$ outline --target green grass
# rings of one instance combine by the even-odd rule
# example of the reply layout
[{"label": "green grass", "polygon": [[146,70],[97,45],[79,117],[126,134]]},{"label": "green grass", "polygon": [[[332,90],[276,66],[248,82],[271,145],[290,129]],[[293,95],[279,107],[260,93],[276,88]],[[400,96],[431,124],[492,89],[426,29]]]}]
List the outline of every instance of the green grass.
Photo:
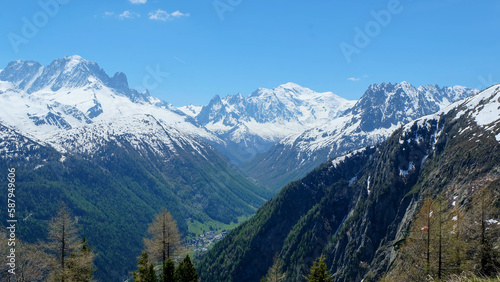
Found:
[{"label": "green grass", "polygon": [[238,222],[237,223],[233,222],[229,224],[225,224],[221,222],[213,220],[208,221],[203,223],[199,221],[195,220],[188,222],[188,234],[184,237],[189,240],[202,234],[209,231],[214,231],[219,234],[223,230],[229,231],[235,228],[250,218],[251,218],[251,214],[246,216],[241,216],[237,218]]}]

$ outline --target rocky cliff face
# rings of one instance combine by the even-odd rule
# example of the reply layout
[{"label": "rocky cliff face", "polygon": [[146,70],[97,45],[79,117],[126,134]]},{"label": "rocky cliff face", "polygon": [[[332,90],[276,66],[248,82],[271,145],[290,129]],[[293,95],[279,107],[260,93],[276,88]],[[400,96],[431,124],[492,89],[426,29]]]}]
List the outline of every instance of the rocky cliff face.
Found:
[{"label": "rocky cliff face", "polygon": [[500,173],[498,158],[500,151],[500,86],[496,85],[475,96],[455,103],[451,106],[432,115],[423,117],[407,124],[378,146],[357,151],[325,163],[302,179],[288,185],[273,199],[260,209],[255,217],[237,229],[215,246],[200,265],[201,278],[211,281],[256,281],[265,275],[272,262],[272,257],[277,253],[283,262],[288,281],[301,281],[315,258],[323,253],[335,281],[374,281],[387,270],[396,255],[395,245],[405,236],[416,209],[426,195],[443,195],[447,202],[456,201],[467,202],[475,186],[499,185]]}]

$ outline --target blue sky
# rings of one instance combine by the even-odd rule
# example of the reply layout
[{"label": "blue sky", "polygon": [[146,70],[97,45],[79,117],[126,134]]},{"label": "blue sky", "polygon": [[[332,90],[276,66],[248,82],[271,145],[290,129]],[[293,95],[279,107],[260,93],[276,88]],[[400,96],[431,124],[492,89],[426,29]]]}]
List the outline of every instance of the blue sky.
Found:
[{"label": "blue sky", "polygon": [[[111,76],[118,71],[126,72],[131,87],[143,90],[148,87],[152,94],[177,106],[188,104],[206,104],[216,94],[223,96],[236,93],[249,94],[259,87],[272,88],[287,82],[294,82],[317,91],[330,91],[349,99],[358,99],[371,83],[408,81],[414,85],[437,84],[441,86],[460,85],[472,87],[484,87],[500,82],[500,1],[418,0],[331,1],[323,0],[251,0],[212,0],[204,1],[182,0],[115,0],[111,1],[81,0],[51,0],[29,1],[0,1],[0,69],[6,66],[8,62],[19,59],[37,60],[45,66],[54,59],[75,54],[96,62]],[[55,9],[53,3],[60,3]]]}]

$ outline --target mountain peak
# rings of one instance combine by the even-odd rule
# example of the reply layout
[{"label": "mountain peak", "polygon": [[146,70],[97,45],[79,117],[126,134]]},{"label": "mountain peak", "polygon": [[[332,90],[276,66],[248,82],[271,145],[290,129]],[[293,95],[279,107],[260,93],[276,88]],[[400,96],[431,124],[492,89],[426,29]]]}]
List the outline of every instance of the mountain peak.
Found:
[{"label": "mountain peak", "polygon": [[222,103],[221,97],[217,94],[211,99],[210,104],[218,104]]},{"label": "mountain peak", "polygon": [[399,83],[399,85],[404,86],[410,87],[409,86],[413,87],[412,84],[406,81],[401,81],[403,82]]},{"label": "mountain peak", "polygon": [[278,90],[278,88],[291,89],[301,89],[305,88],[297,84],[292,82],[288,82],[288,83],[283,84],[277,87]]},{"label": "mountain peak", "polygon": [[277,87],[273,89],[263,88],[259,88],[251,94],[250,93],[249,98],[256,97],[280,97],[285,99],[289,99],[290,97],[294,97],[300,94],[310,94],[315,92],[308,88],[304,87],[292,82],[288,82]]},{"label": "mountain peak", "polygon": [[415,87],[410,83],[406,81],[403,81],[399,83],[384,82],[380,83],[381,84],[375,83],[370,85],[367,90],[368,91],[377,92],[375,93],[383,94],[383,96],[386,96],[387,94],[397,90],[402,89],[405,93],[414,92],[418,89]]},{"label": "mountain peak", "polygon": [[84,60],[87,61],[84,59],[79,55],[72,55],[70,56],[65,56],[64,59],[72,60],[76,60],[80,61]]},{"label": "mountain peak", "polygon": [[122,72],[117,72],[109,81],[109,85],[113,88],[124,91],[128,90],[129,88],[127,76]]},{"label": "mountain peak", "polygon": [[85,59],[78,55],[73,55],[53,60],[48,66],[43,66],[37,62],[33,61],[23,61],[21,60],[10,62],[6,68],[0,74],[0,81],[7,81],[12,83],[19,89],[31,94],[41,90],[51,91],[55,92],[64,89],[64,91],[68,90],[91,87],[95,89],[99,89],[103,86],[111,88],[116,92],[127,97],[133,102],[145,102],[157,104],[158,106],[167,105],[163,102],[155,99],[147,92],[141,92],[129,88],[127,77],[124,73],[120,72],[115,73],[114,77],[109,77],[106,73],[96,62]]},{"label": "mountain peak", "polygon": [[421,86],[417,88],[408,82],[404,81],[403,82],[394,84],[390,83],[372,84],[354,107],[348,111],[361,117],[361,128],[365,131],[371,131],[380,126],[388,128],[401,122],[406,123],[418,117],[432,113],[448,105],[453,101],[459,100],[472,95],[477,91],[475,89],[461,88],[441,88],[437,85]]},{"label": "mountain peak", "polygon": [[[64,62],[65,66],[65,68],[69,71],[73,71],[78,65],[83,64],[91,64],[91,62],[82,58],[81,56],[77,55],[73,55],[71,56],[65,56],[64,58],[55,60],[54,62],[56,61],[60,61]],[[92,63],[95,64],[97,63]]]},{"label": "mountain peak", "polygon": [[92,83],[92,81],[98,80],[106,84],[110,79],[105,72],[101,69],[97,63],[86,60],[76,54],[72,56],[68,56],[54,60],[50,65],[44,68],[42,72],[37,74],[34,81],[27,86],[25,90],[29,93],[32,93],[49,87],[52,91],[56,91],[62,88],[78,88],[86,86]]},{"label": "mountain peak", "polygon": [[413,91],[417,90],[417,88],[415,87],[410,83],[406,81],[402,81],[401,83],[397,84],[399,87],[403,88],[406,92]]},{"label": "mountain peak", "polygon": [[65,56],[63,59],[68,61],[76,63],[85,62],[89,62],[89,61],[78,55],[72,55],[70,56]]},{"label": "mountain peak", "polygon": [[33,61],[28,61],[18,60],[9,63],[5,69],[0,73],[0,80],[4,81],[8,81],[13,83],[21,88],[25,88],[28,83],[33,80],[34,77],[39,73],[43,66],[37,62]]},{"label": "mountain peak", "polygon": [[86,67],[98,66],[96,62],[92,62],[81,57],[81,56],[77,55],[74,55],[70,56],[65,56],[64,58],[60,58],[53,61],[48,67],[49,68],[53,66],[59,69],[64,69],[64,72],[71,72],[78,71],[77,67],[81,67],[81,71],[82,70]]}]

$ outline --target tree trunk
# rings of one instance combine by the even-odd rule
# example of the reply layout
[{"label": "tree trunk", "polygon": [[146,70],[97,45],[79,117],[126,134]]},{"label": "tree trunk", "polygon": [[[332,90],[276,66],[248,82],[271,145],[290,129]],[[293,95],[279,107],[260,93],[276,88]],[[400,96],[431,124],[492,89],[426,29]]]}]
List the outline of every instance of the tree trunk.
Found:
[{"label": "tree trunk", "polygon": [[65,224],[63,221],[62,230],[62,238],[61,255],[61,275],[62,273],[61,281],[64,282],[64,277],[65,259],[64,261],[65,255],[65,242],[66,244],[65,237]]},{"label": "tree trunk", "polygon": [[439,235],[438,240],[439,238],[438,255],[438,279],[441,279],[442,273],[442,218],[441,201],[439,201],[439,219],[438,217],[439,223]]},{"label": "tree trunk", "polygon": [[428,230],[427,230],[426,255],[426,276],[429,274],[430,270],[430,240],[431,224],[430,220],[431,218],[431,214],[430,216],[431,210],[431,205],[429,205],[429,207],[427,215],[427,224]]}]

